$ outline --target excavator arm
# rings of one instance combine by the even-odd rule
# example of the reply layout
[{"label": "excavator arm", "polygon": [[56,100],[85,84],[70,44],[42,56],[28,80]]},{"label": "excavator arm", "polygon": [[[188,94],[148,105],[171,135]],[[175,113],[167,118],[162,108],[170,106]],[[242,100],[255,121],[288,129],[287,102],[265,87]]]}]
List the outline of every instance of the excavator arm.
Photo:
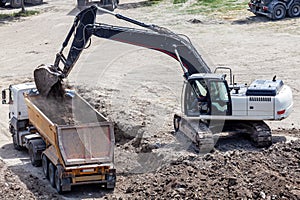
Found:
[{"label": "excavator arm", "polygon": [[[57,54],[55,62],[53,66],[47,66],[43,65],[38,67],[34,72],[34,76],[37,88],[42,95],[47,96],[51,90],[59,85],[63,78],[66,78],[75,64],[84,48],[89,45],[89,41],[92,35],[102,38],[143,47],[164,53],[174,58],[179,61],[184,72],[184,76],[187,77],[195,73],[211,73],[211,71],[187,37],[175,34],[167,29],[154,25],[149,25],[121,15],[93,6],[92,6],[82,11],[77,15],[71,28],[62,46],[61,51]],[[118,18],[142,27],[145,29],[140,29],[116,26],[109,25],[95,22],[97,10],[103,11],[113,15]],[[70,39],[75,32],[74,38],[68,54],[67,59],[63,54],[63,49],[67,46]],[[63,63],[63,69],[59,67],[60,63]]]}]

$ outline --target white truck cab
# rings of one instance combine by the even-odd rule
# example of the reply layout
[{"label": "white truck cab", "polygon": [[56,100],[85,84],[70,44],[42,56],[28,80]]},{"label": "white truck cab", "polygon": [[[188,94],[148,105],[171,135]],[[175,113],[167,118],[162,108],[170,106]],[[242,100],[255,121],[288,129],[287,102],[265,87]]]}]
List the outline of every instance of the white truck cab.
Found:
[{"label": "white truck cab", "polygon": [[27,107],[26,106],[24,100],[24,95],[23,97],[24,92],[27,92],[33,89],[35,89],[35,84],[33,83],[22,83],[24,84],[12,85],[6,90],[2,90],[2,104],[9,104],[9,119],[16,118],[14,119],[20,120],[24,120],[28,119]]},{"label": "white truck cab", "polygon": [[29,123],[27,108],[24,99],[24,93],[34,89],[36,88],[34,83],[30,82],[31,83],[25,83],[14,85],[10,85],[8,89],[6,89],[2,90],[2,104],[9,104],[9,129],[12,135],[14,145],[15,149],[20,150],[25,144],[24,138],[25,136],[30,134],[30,132],[27,128]]}]

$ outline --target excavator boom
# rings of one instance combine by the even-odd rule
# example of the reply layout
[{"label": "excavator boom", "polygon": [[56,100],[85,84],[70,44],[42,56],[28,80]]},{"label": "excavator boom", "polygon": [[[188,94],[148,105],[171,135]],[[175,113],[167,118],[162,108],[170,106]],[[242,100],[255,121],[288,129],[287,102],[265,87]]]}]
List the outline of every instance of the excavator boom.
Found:
[{"label": "excavator boom", "polygon": [[[62,46],[61,51],[57,54],[55,62],[53,66],[47,66],[43,65],[38,67],[34,72],[35,81],[37,88],[42,95],[47,96],[53,90],[57,90],[56,86],[61,88],[61,83],[62,79],[67,77],[75,64],[84,48],[87,46],[92,35],[102,38],[139,46],[162,52],[178,60],[184,69],[184,74],[186,78],[195,73],[211,73],[211,71],[187,37],[176,34],[165,28],[154,25],[149,25],[121,15],[94,6],[92,6],[82,11],[77,15],[71,28]],[[146,29],[140,29],[116,26],[109,25],[95,22],[97,9],[113,15],[119,19],[124,20],[144,28]],[[74,38],[68,54],[67,59],[63,54],[63,49],[67,46],[70,39],[75,32]],[[63,64],[62,70],[58,65],[62,62]]]}]

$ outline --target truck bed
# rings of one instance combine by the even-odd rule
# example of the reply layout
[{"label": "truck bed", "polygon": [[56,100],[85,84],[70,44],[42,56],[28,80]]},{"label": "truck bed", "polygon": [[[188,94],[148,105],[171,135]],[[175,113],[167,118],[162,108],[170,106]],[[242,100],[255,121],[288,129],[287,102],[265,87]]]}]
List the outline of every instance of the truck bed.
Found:
[{"label": "truck bed", "polygon": [[43,113],[44,113],[51,122],[58,125],[78,125],[88,123],[104,122],[107,121],[104,116],[97,112],[85,101],[79,96],[75,93],[73,97],[67,97],[61,100],[50,98],[46,98],[42,96],[38,95],[30,95],[26,97],[31,101],[31,103],[34,105]]},{"label": "truck bed", "polygon": [[54,151],[57,156],[64,162],[66,166],[99,163],[113,162],[114,135],[112,122],[108,122],[106,118],[94,109],[85,100],[75,93],[62,100],[52,99],[46,98],[36,94],[32,95],[29,94],[25,95],[25,101],[28,108],[29,121],[35,126],[39,133],[47,143],[51,144],[55,148],[49,148],[49,150]]}]

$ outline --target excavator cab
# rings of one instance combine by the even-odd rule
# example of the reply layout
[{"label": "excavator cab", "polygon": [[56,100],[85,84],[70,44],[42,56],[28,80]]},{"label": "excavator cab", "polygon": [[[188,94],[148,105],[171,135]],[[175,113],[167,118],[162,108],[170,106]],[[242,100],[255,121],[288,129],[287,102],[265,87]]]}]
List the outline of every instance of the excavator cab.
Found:
[{"label": "excavator cab", "polygon": [[186,82],[185,80],[182,97],[183,98],[183,102],[182,106],[183,112],[187,116],[195,117],[201,115],[232,115],[231,97],[230,99],[229,88],[227,82],[223,77],[215,74],[195,74],[190,76]]}]

